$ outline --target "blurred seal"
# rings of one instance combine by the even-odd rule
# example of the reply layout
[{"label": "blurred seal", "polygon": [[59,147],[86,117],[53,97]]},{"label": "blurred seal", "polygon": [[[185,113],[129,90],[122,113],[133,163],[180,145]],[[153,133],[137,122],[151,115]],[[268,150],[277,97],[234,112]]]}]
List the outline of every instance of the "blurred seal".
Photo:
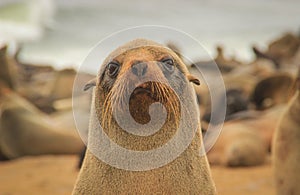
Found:
[{"label": "blurred seal", "polygon": [[291,101],[279,124],[278,129],[276,129],[273,141],[273,158],[275,178],[277,194],[300,194],[300,188],[299,184],[300,176],[299,171],[300,173],[300,154],[299,150],[300,146],[300,109],[299,80],[300,72],[298,72],[298,76],[297,80],[298,90]]}]

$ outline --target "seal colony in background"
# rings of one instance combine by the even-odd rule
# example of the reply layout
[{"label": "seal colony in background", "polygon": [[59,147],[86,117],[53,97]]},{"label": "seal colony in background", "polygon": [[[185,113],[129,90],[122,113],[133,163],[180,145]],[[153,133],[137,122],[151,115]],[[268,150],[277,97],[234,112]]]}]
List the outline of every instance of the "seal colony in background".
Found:
[{"label": "seal colony in background", "polygon": [[[95,112],[98,120],[94,121],[90,119],[91,123],[96,123],[100,122],[104,132],[108,135],[110,139],[122,147],[132,150],[143,151],[151,150],[166,144],[168,141],[176,132],[180,118],[180,112],[182,112],[178,98],[170,88],[162,83],[150,81],[137,86],[131,95],[129,102],[129,109],[133,118],[137,123],[144,124],[148,123],[150,119],[149,112],[149,106],[155,102],[159,102],[165,106],[167,115],[167,120],[160,130],[152,135],[143,137],[131,134],[123,130],[118,124],[112,114],[112,105],[116,106],[117,112],[124,112],[120,100],[115,100],[124,95],[128,95],[126,90],[127,84],[138,82],[140,78],[155,75],[158,80],[167,80],[171,85],[174,84],[187,90],[194,109],[197,109],[196,96],[192,86],[189,82],[200,84],[198,79],[188,73],[186,66],[176,54],[171,50],[157,43],[148,40],[138,39],[130,42],[112,52],[106,59],[95,80],[87,84],[86,89],[95,86],[91,112]],[[189,194],[216,194],[216,190],[211,175],[207,159],[205,155],[200,155],[203,147],[200,123],[197,126],[197,131],[189,146],[176,158],[167,164],[158,168],[142,171],[135,171],[120,169],[104,162],[91,152],[89,146],[74,189],[73,194]],[[89,124],[89,134],[95,130],[96,124]],[[90,137],[87,142],[90,144]]]},{"label": "seal colony in background", "polygon": [[[217,125],[221,121],[211,121],[210,116],[213,111],[210,105],[210,92],[205,82],[194,68],[205,68],[211,70],[212,63],[216,63],[221,71],[227,91],[220,98],[227,97],[227,111],[223,129],[216,143],[206,156],[211,166],[217,165],[233,167],[240,166],[254,166],[271,163],[269,156],[273,155],[276,188],[279,194],[300,193],[297,185],[299,168],[298,157],[299,140],[297,136],[299,108],[298,110],[299,89],[293,84],[299,67],[300,55],[300,42],[299,35],[288,33],[271,43],[264,51],[258,47],[254,46],[253,51],[256,57],[251,63],[245,63],[226,55],[226,51],[222,46],[218,46],[216,60],[197,62],[191,65],[187,64],[189,72],[200,79],[201,86],[194,85],[201,114],[201,123],[203,136],[212,132],[206,131],[208,124]],[[62,154],[85,154],[80,138],[74,134],[75,130],[72,109],[72,83],[77,74],[81,74],[80,85],[95,77],[95,75],[90,75],[70,69],[62,70],[56,70],[48,64],[35,64],[25,63],[18,60],[18,55],[9,55],[5,46],[0,49],[0,160],[10,160],[29,155]],[[142,87],[134,93],[130,102],[133,109],[136,104],[147,106],[139,106],[135,113],[131,110],[136,122],[144,124],[150,120],[148,107],[151,103],[158,101],[166,105],[170,104],[156,95],[152,96]],[[151,142],[151,140],[140,140],[150,144],[145,148],[141,145],[134,146],[130,143],[136,138],[122,131],[117,138],[108,133],[115,142],[126,148],[145,151],[163,145],[168,139],[174,135],[175,131],[165,134],[158,134],[164,138],[159,142]],[[80,123],[80,129],[87,130],[90,107],[91,95],[91,90],[84,96],[75,97],[81,103],[78,107]],[[85,171],[90,171],[99,165],[98,158],[89,153],[89,159],[95,158],[93,163],[88,159],[85,164]],[[125,177],[116,176],[115,168],[107,169],[107,175],[114,173],[116,178],[114,184],[118,184],[117,179]],[[97,79],[86,85],[86,89],[96,86],[101,86]],[[176,120],[175,113],[180,111],[172,109],[168,117],[172,121]],[[97,116],[104,115],[106,119],[110,117],[110,112],[98,112]],[[198,80],[186,74],[183,80],[187,79],[198,83]],[[104,120],[102,124],[111,127],[114,121]],[[178,47],[173,50],[179,57],[183,57]],[[176,101],[165,108],[176,108]],[[82,89],[76,88],[76,92],[83,94]],[[99,95],[92,101],[102,100]],[[144,71],[136,72],[138,74],[143,74]],[[285,113],[281,121],[281,113]],[[175,43],[169,48],[176,47]],[[109,77],[105,77],[109,84]],[[275,138],[272,137],[276,129]],[[89,170],[86,167],[93,165]],[[115,87],[114,82],[110,83]],[[178,166],[177,171],[181,171]]]},{"label": "seal colony in background", "polygon": [[[15,58],[8,55],[6,45],[0,49],[0,130],[0,160],[8,160],[18,158],[23,156],[32,155],[61,154],[79,154],[83,147],[83,144],[79,137],[75,135],[76,131],[66,131],[66,128],[61,125],[57,125],[57,121],[52,118],[37,108],[34,104],[24,97],[22,95],[26,88],[23,88],[26,82],[19,82],[20,76],[18,70],[18,63]],[[35,86],[37,91],[39,91],[40,87]],[[30,91],[28,94],[33,95]],[[49,101],[46,105],[50,105]],[[42,86],[46,89],[48,87]]]}]

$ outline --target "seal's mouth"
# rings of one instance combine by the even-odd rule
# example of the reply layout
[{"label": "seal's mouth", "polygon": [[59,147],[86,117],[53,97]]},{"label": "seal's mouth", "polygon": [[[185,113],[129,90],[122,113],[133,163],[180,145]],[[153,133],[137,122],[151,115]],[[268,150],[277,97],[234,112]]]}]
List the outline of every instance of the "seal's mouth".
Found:
[{"label": "seal's mouth", "polygon": [[144,95],[154,100],[155,101],[159,101],[158,92],[158,91],[157,87],[153,86],[156,84],[152,82],[147,82],[145,83],[144,83],[135,88],[133,92],[132,96],[137,96]]},{"label": "seal's mouth", "polygon": [[[180,112],[179,101],[177,96],[170,86],[161,82],[149,81],[139,85],[129,94],[130,90],[127,89],[128,83],[122,83],[122,85],[117,88],[116,87],[117,91],[111,91],[107,96],[103,106],[102,115],[102,124],[110,125],[113,118],[112,113],[113,110],[121,115],[128,110],[131,116],[137,123],[141,124],[145,124],[149,123],[151,119],[149,109],[152,104],[157,102],[164,106],[168,121],[171,117],[178,116]],[[130,97],[127,101],[125,97]],[[160,112],[156,114],[161,114]]]},{"label": "seal's mouth", "polygon": [[[135,121],[141,124],[145,124],[149,122],[151,118],[149,114],[149,109],[150,105],[156,102],[160,103],[166,107],[169,107],[166,105],[170,97],[171,91],[170,87],[165,84],[158,82],[149,81],[137,86],[134,90],[130,97],[129,104],[129,110],[131,114]],[[169,111],[171,110],[166,110]]]}]

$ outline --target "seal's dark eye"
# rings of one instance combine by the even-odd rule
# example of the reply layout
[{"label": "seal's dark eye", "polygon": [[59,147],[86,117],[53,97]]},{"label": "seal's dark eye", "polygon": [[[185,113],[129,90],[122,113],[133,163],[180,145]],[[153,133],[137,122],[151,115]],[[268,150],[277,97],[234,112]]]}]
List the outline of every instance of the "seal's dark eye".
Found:
[{"label": "seal's dark eye", "polygon": [[108,75],[111,77],[115,77],[117,74],[119,70],[120,66],[121,65],[117,62],[110,62],[107,67],[108,71]]},{"label": "seal's dark eye", "polygon": [[165,68],[169,71],[173,71],[174,69],[174,60],[172,58],[168,57],[169,58],[165,58],[162,60],[161,61],[165,66]]}]

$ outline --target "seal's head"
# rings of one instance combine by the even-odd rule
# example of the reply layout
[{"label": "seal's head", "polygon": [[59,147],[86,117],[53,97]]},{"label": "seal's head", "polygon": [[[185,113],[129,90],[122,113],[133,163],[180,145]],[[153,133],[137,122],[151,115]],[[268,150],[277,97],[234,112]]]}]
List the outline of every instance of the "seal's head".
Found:
[{"label": "seal's head", "polygon": [[[166,137],[166,132],[160,133],[169,130],[167,137],[171,137],[174,133],[169,129],[175,129],[178,125],[180,114],[180,102],[179,100],[180,92],[185,91],[188,82],[192,82],[199,85],[200,83],[198,79],[189,74],[185,65],[175,52],[164,46],[154,42],[142,39],[138,39],[128,43],[112,52],[106,59],[100,70],[96,80],[90,82],[86,85],[85,90],[96,85],[95,94],[95,108],[100,122],[104,130],[108,134],[123,133],[122,137],[126,136],[128,141],[133,136],[137,139],[145,141],[153,138],[153,144],[146,144],[149,146],[154,145],[159,146],[157,140],[165,140],[158,137],[161,136]],[[163,105],[162,113],[153,113],[156,115],[166,115],[166,121],[160,131],[146,137],[140,136],[135,136],[115,127],[118,126],[114,117],[114,112],[124,117],[128,110],[135,123],[142,125],[148,124],[152,120],[151,115],[151,104],[156,104]],[[174,128],[169,128],[171,124]],[[159,138],[154,141],[154,137]],[[127,121],[125,118],[123,121]]]}]

